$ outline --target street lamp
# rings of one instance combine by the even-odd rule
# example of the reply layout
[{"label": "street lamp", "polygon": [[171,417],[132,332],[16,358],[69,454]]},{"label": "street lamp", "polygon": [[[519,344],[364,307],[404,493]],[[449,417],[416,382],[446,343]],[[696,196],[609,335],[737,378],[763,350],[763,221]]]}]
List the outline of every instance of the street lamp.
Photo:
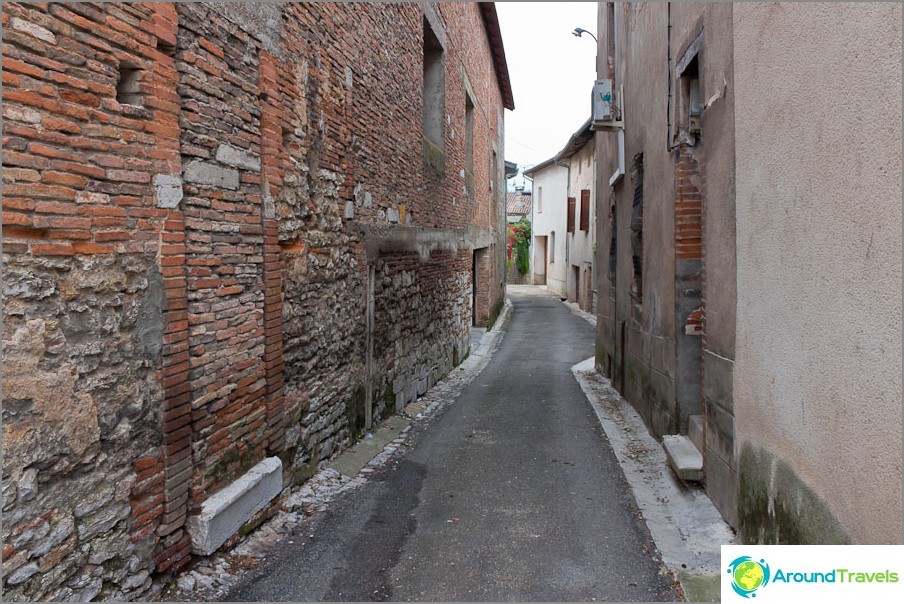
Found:
[{"label": "street lamp", "polygon": [[581,37],[582,34],[585,33],[591,36],[594,40],[594,41],[598,43],[598,41],[595,35],[588,31],[584,29],[577,27],[579,28],[575,28],[572,34],[577,37]]}]

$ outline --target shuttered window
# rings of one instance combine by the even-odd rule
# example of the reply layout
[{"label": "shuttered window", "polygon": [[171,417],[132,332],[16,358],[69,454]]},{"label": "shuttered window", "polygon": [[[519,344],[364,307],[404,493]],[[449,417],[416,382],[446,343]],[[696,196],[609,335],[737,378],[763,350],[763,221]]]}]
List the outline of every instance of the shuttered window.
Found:
[{"label": "shuttered window", "polygon": [[568,197],[567,202],[567,233],[575,233],[575,223],[576,201],[574,197]]},{"label": "shuttered window", "polygon": [[580,221],[580,230],[585,231],[589,231],[590,215],[590,191],[585,189],[581,191]]}]

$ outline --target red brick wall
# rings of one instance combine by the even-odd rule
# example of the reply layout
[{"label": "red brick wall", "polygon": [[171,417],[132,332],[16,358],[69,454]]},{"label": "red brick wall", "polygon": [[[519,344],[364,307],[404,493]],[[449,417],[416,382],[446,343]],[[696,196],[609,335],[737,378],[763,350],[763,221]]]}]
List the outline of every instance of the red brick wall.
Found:
[{"label": "red brick wall", "polygon": [[[160,522],[176,509],[165,505],[163,459],[187,432],[178,425],[187,412],[186,372],[188,331],[182,275],[182,211],[159,207],[154,178],[180,174],[178,113],[174,60],[165,50],[175,42],[176,18],[172,4],[27,4],[3,3],[3,92],[4,432],[4,594],[11,599],[89,597],[101,592],[100,580],[67,585],[68,578],[98,563],[123,568],[134,552],[146,552],[120,574],[113,572],[105,596],[122,599],[147,587],[160,546]],[[120,64],[142,69],[143,108],[121,105],[115,99]],[[183,533],[170,533],[170,546],[185,552],[187,543]],[[33,390],[54,375],[67,377],[46,392]],[[15,417],[8,414],[18,400],[23,408]],[[101,536],[103,545],[87,548]],[[16,391],[34,391],[23,399]],[[36,371],[23,371],[34,361]]]},{"label": "red brick wall", "polygon": [[675,153],[679,155],[675,170],[675,250],[676,258],[702,260],[702,255],[702,222],[702,197],[698,187],[699,175],[696,159],[690,151],[682,148]]},{"label": "red brick wall", "polygon": [[[390,406],[387,391],[403,397],[438,379],[465,352],[470,316],[471,248],[503,240],[501,98],[479,9],[468,3],[437,4],[446,39],[446,170],[438,177],[425,167],[421,127],[422,7],[416,4],[289,3],[285,8],[166,3],[96,4],[3,4],[4,505],[4,583],[10,599],[134,597],[149,586],[149,574],[181,567],[191,551],[184,520],[209,497],[268,454],[283,457],[287,478],[305,476],[351,441],[350,417],[365,385],[367,265],[382,262],[378,301],[375,409],[378,415]],[[444,244],[418,256],[412,247],[372,253],[360,225],[381,225],[402,242],[408,229],[458,229]],[[466,195],[464,177],[465,75],[475,95],[473,196]],[[141,108],[116,102],[120,66],[140,69]],[[486,280],[487,315],[501,303],[501,258],[478,267]],[[105,584],[74,580],[99,565],[116,569]],[[72,401],[70,417],[60,417],[55,396]],[[36,377],[53,387],[27,395]],[[403,272],[412,277],[404,286],[392,279]],[[490,175],[494,142],[498,174]]]}]

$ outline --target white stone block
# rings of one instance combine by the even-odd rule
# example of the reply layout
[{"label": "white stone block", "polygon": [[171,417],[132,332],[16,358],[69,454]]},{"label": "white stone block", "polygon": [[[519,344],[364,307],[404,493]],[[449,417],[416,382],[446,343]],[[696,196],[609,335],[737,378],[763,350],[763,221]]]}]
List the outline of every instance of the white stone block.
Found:
[{"label": "white stone block", "polygon": [[237,533],[241,527],[279,495],[282,489],[282,461],[277,457],[270,457],[262,461],[230,485],[207,499],[202,505],[202,512],[187,519],[187,526],[192,542],[192,553],[207,556],[214,552],[229,538]]},{"label": "white stone block", "polygon": [[183,199],[182,179],[177,176],[162,174],[158,174],[153,177],[152,182],[155,189],[156,207],[171,209],[178,207],[179,203]]},{"label": "white stone block", "polygon": [[50,30],[25,20],[16,17],[12,17],[9,22],[10,27],[14,30],[19,31],[54,45],[57,43],[55,35]]},{"label": "white stone block", "polygon": [[259,156],[242,149],[226,144],[220,144],[217,150],[216,157],[217,161],[225,164],[234,167],[256,172],[259,172],[261,168],[261,161]]},{"label": "white stone block", "polygon": [[233,168],[225,168],[219,165],[197,160],[194,160],[185,165],[183,173],[184,179],[187,182],[205,185],[212,185],[236,191],[239,187],[239,174],[237,170]]}]

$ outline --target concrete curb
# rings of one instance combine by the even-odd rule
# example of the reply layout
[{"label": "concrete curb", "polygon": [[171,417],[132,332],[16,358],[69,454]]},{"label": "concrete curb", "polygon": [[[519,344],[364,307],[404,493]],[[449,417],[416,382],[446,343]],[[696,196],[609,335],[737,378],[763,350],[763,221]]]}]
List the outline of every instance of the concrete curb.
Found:
[{"label": "concrete curb", "polygon": [[721,545],[735,544],[735,534],[700,487],[683,485],[669,469],[665,453],[659,442],[651,436],[639,414],[611,385],[610,381],[595,370],[595,359],[592,357],[572,367],[572,372],[596,414],[630,486],[664,564],[680,584],[687,601],[720,601],[721,577],[720,565]]}]

